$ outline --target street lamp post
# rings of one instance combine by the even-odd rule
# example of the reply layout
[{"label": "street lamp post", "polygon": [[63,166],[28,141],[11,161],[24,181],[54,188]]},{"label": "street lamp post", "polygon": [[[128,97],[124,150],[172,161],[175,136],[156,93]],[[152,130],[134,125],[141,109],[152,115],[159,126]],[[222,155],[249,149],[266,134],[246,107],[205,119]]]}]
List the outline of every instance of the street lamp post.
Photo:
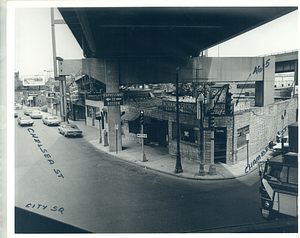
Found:
[{"label": "street lamp post", "polygon": [[176,102],[176,115],[177,133],[177,147],[176,162],[175,173],[179,173],[183,172],[183,171],[181,163],[180,152],[180,136],[179,119],[179,98],[178,91],[179,93],[178,87],[178,83],[179,67],[176,67]]},{"label": "street lamp post", "polygon": [[199,104],[197,105],[197,109],[199,106],[199,112],[197,116],[197,119],[199,119],[199,124],[200,136],[198,146],[198,153],[200,160],[199,176],[204,176],[205,174],[204,167],[205,161],[204,142],[204,137],[203,118],[203,108],[204,96],[202,93],[198,96],[198,100]]}]

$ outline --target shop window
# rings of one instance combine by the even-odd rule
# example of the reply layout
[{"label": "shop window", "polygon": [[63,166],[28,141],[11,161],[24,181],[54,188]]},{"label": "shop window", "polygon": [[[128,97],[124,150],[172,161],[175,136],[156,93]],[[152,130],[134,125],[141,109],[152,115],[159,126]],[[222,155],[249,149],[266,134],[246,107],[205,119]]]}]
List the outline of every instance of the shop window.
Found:
[{"label": "shop window", "polygon": [[289,170],[289,176],[288,181],[289,183],[298,184],[298,168],[294,167],[290,167]]},{"label": "shop window", "polygon": [[[197,143],[198,139],[198,129],[191,126],[183,125],[181,123],[180,128],[180,140],[183,141],[193,143]],[[172,124],[172,140],[176,140],[177,138],[177,125],[174,121]]]},{"label": "shop window", "polygon": [[246,145],[247,141],[246,140],[246,135],[249,134],[249,126],[248,126],[241,128],[237,130],[237,148],[239,148],[245,145]]},{"label": "shop window", "polygon": [[128,122],[129,126],[129,133],[136,133],[134,134],[140,133],[140,129],[141,129],[139,121],[139,119],[132,121],[130,121]]}]

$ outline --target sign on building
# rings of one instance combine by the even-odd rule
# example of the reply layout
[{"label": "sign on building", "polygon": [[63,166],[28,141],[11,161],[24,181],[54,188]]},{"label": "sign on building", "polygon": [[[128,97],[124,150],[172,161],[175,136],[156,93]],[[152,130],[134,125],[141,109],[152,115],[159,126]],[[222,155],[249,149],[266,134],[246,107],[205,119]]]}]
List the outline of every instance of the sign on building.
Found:
[{"label": "sign on building", "polygon": [[[179,112],[189,114],[197,114],[197,107],[196,103],[184,102],[179,102]],[[160,107],[162,110],[176,112],[176,101],[167,101],[163,100],[162,102],[162,106]]]},{"label": "sign on building", "polygon": [[105,93],[103,94],[104,98],[104,106],[116,106],[123,105],[123,93]]}]

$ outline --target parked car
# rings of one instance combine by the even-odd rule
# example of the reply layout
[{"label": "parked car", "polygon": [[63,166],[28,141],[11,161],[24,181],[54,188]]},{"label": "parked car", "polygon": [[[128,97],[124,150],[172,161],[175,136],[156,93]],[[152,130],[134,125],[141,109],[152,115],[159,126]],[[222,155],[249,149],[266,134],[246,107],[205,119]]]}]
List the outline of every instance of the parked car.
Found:
[{"label": "parked car", "polygon": [[41,109],[42,112],[47,112],[48,110],[47,106],[42,106]]},{"label": "parked car", "polygon": [[15,110],[19,110],[23,108],[21,104],[19,103],[15,103]]},{"label": "parked car", "polygon": [[50,126],[48,125],[60,125],[60,121],[58,117],[54,116],[46,116],[45,118],[44,116],[42,120],[43,124]]},{"label": "parked car", "polygon": [[26,108],[24,111],[24,115],[30,116],[28,115],[34,110],[31,108]]},{"label": "parked car", "polygon": [[[273,147],[273,151],[276,152],[280,152],[282,148],[282,144],[281,141],[274,146]],[[288,136],[286,136],[282,138],[284,145],[285,148],[288,148],[289,146],[289,140]]]},{"label": "parked car", "polygon": [[58,127],[58,129],[59,133],[64,135],[65,136],[82,136],[83,132],[83,131],[78,128],[77,125],[73,124],[63,124]]},{"label": "parked car", "polygon": [[40,111],[35,110],[33,111],[30,113],[29,112],[29,116],[33,119],[41,119],[42,117],[42,115]]},{"label": "parked car", "polygon": [[14,115],[14,117],[17,118],[18,116],[18,114],[15,110]]},{"label": "parked car", "polygon": [[18,118],[17,121],[20,126],[27,125],[31,125],[31,127],[34,123],[34,121],[28,116],[22,116]]}]

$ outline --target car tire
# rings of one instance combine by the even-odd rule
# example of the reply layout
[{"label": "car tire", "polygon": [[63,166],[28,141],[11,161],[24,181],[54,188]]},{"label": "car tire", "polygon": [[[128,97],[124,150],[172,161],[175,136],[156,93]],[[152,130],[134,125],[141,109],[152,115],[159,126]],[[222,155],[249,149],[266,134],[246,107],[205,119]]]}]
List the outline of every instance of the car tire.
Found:
[{"label": "car tire", "polygon": [[63,133],[63,136],[66,137],[66,133]]}]

